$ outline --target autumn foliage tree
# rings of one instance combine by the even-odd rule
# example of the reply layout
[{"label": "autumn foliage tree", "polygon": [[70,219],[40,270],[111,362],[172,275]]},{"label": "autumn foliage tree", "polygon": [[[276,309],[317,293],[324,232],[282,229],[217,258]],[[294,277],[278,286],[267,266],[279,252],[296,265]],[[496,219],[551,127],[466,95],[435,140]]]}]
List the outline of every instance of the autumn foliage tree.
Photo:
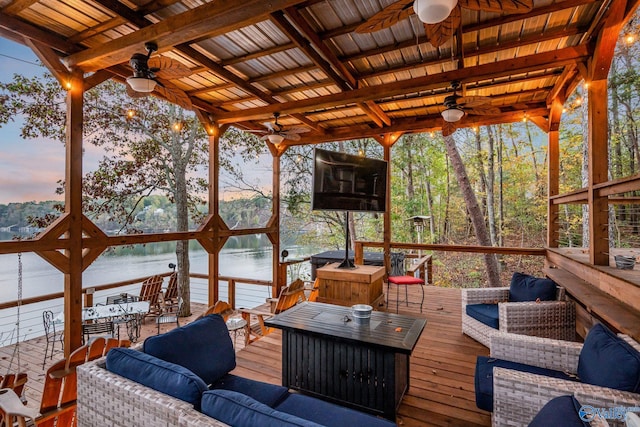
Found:
[{"label": "autumn foliage tree", "polygon": [[[144,197],[153,194],[164,194],[176,204],[176,231],[188,231],[189,215],[199,216],[198,207],[204,205],[200,195],[206,194],[207,183],[199,173],[208,163],[208,137],[194,114],[154,97],[131,99],[126,93],[123,85],[112,81],[108,81],[84,93],[84,133],[83,138],[85,149],[90,145],[98,148],[103,155],[96,168],[85,174],[83,184],[83,212],[90,217],[104,216],[119,224],[123,232],[141,232],[136,227],[136,215]],[[66,109],[64,92],[59,84],[48,74],[31,79],[16,75],[11,82],[0,84],[0,126],[21,117],[24,121],[20,131],[23,138],[45,138],[65,142]],[[176,251],[180,293],[183,300],[182,315],[190,314],[189,265],[188,240],[176,243]]]}]

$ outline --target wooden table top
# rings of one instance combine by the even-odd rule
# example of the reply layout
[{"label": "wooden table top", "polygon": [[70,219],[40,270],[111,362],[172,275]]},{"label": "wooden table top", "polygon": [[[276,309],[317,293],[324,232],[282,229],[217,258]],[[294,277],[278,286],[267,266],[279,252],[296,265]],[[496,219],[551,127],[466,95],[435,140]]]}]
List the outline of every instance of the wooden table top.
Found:
[{"label": "wooden table top", "polygon": [[353,320],[350,307],[312,302],[303,302],[265,321],[267,326],[285,330],[302,331],[314,334],[333,337],[344,340],[365,343],[378,347],[385,347],[397,353],[411,354],[426,324],[426,319],[422,318],[377,311],[372,312],[369,325],[359,325]]}]

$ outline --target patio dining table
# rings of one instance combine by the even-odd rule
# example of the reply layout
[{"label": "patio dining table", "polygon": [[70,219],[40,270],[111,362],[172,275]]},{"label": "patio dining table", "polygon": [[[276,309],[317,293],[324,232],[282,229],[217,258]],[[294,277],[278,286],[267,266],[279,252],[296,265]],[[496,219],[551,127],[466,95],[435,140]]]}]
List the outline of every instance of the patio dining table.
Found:
[{"label": "patio dining table", "polygon": [[[82,322],[104,319],[122,318],[124,320],[134,320],[135,326],[132,330],[129,330],[129,338],[134,342],[139,336],[139,330],[138,325],[140,320],[149,310],[150,306],[148,301],[138,301],[134,302],[127,302],[115,304],[98,305],[90,307],[86,307],[82,309]],[[60,312],[55,316],[54,321],[59,324],[64,324],[64,312]]]}]

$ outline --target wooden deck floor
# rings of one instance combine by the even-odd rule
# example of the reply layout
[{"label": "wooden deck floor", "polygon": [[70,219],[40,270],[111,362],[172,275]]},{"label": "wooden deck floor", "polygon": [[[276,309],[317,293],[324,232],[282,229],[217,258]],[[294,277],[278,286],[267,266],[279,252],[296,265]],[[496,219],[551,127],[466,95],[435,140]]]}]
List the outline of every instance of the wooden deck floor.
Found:
[{"label": "wooden deck floor", "polygon": [[[425,290],[425,304],[422,315],[426,316],[427,324],[411,357],[411,368],[410,389],[404,398],[399,410],[398,425],[407,426],[461,426],[470,427],[490,425],[490,414],[476,408],[474,390],[474,377],[476,355],[488,355],[488,349],[461,333],[461,325],[460,290],[430,287]],[[279,384],[281,376],[281,335],[278,331],[248,346],[237,354],[236,374],[272,383]],[[420,316],[419,305],[412,305],[408,308],[400,304],[400,313]],[[417,288],[413,294],[408,295],[411,302],[419,299]],[[391,309],[395,311],[395,302],[391,300]]]},{"label": "wooden deck floor", "polygon": [[[490,425],[490,414],[475,407],[473,379],[476,355],[488,355],[488,349],[461,333],[460,300],[460,289],[428,287],[425,291],[425,303],[423,314],[427,319],[427,325],[419,340],[411,358],[411,386],[400,407],[397,423],[402,426],[461,426],[470,427]],[[281,376],[281,333],[277,331],[244,348],[241,335],[237,340],[237,367],[234,373],[258,380],[279,384]],[[43,337],[20,343],[20,362],[22,370],[28,372],[29,378],[26,391],[29,406],[38,407],[44,383],[44,372],[42,364],[46,342]],[[7,372],[15,346],[0,348],[0,374]],[[400,313],[421,316],[418,305],[412,304],[407,308],[401,302]],[[204,309],[202,305],[192,304],[192,317],[180,321],[184,325],[198,316]],[[150,320],[143,328],[142,337],[156,334],[156,326]],[[420,299],[416,288],[409,296],[410,302]],[[13,370],[17,369],[17,355],[13,359]],[[395,311],[395,301],[391,300],[391,309]],[[61,357],[59,352],[54,360]]]}]

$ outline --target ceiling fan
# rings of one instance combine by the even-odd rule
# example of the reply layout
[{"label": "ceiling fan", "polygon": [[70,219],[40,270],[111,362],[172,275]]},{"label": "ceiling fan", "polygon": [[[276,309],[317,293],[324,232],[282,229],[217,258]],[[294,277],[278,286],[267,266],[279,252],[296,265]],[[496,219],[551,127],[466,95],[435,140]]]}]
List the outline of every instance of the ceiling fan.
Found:
[{"label": "ceiling fan", "polygon": [[465,96],[457,95],[456,91],[460,88],[460,82],[454,81],[451,85],[453,93],[446,97],[443,104],[445,108],[441,113],[443,120],[442,132],[444,136],[450,135],[455,131],[456,127],[455,123],[462,119],[465,114],[480,115],[497,115],[501,113],[500,109],[491,105],[491,98],[483,96]]},{"label": "ceiling fan", "polygon": [[461,8],[477,11],[501,13],[524,13],[530,11],[533,7],[533,0],[403,0],[399,0],[380,11],[356,28],[357,33],[368,33],[378,31],[391,26],[415,13],[423,23],[427,39],[434,47],[438,47],[450,39],[461,23]]},{"label": "ceiling fan", "polygon": [[304,127],[296,127],[286,128],[282,125],[278,123],[278,118],[280,117],[280,113],[274,113],[275,122],[264,122],[263,124],[268,130],[249,130],[249,132],[266,133],[261,139],[266,140],[276,145],[281,143],[284,139],[295,141],[302,139],[299,134],[309,132],[309,129]]},{"label": "ceiling fan", "polygon": [[138,98],[147,96],[155,90],[157,92],[169,101],[177,104],[187,109],[193,108],[190,98],[181,90],[168,80],[183,78],[191,74],[190,69],[181,63],[168,57],[158,56],[151,58],[151,55],[158,50],[157,44],[153,42],[146,42],[145,47],[147,54],[137,53],[133,54],[129,62],[130,65],[133,70],[133,75],[127,78],[127,93],[134,98]]}]

